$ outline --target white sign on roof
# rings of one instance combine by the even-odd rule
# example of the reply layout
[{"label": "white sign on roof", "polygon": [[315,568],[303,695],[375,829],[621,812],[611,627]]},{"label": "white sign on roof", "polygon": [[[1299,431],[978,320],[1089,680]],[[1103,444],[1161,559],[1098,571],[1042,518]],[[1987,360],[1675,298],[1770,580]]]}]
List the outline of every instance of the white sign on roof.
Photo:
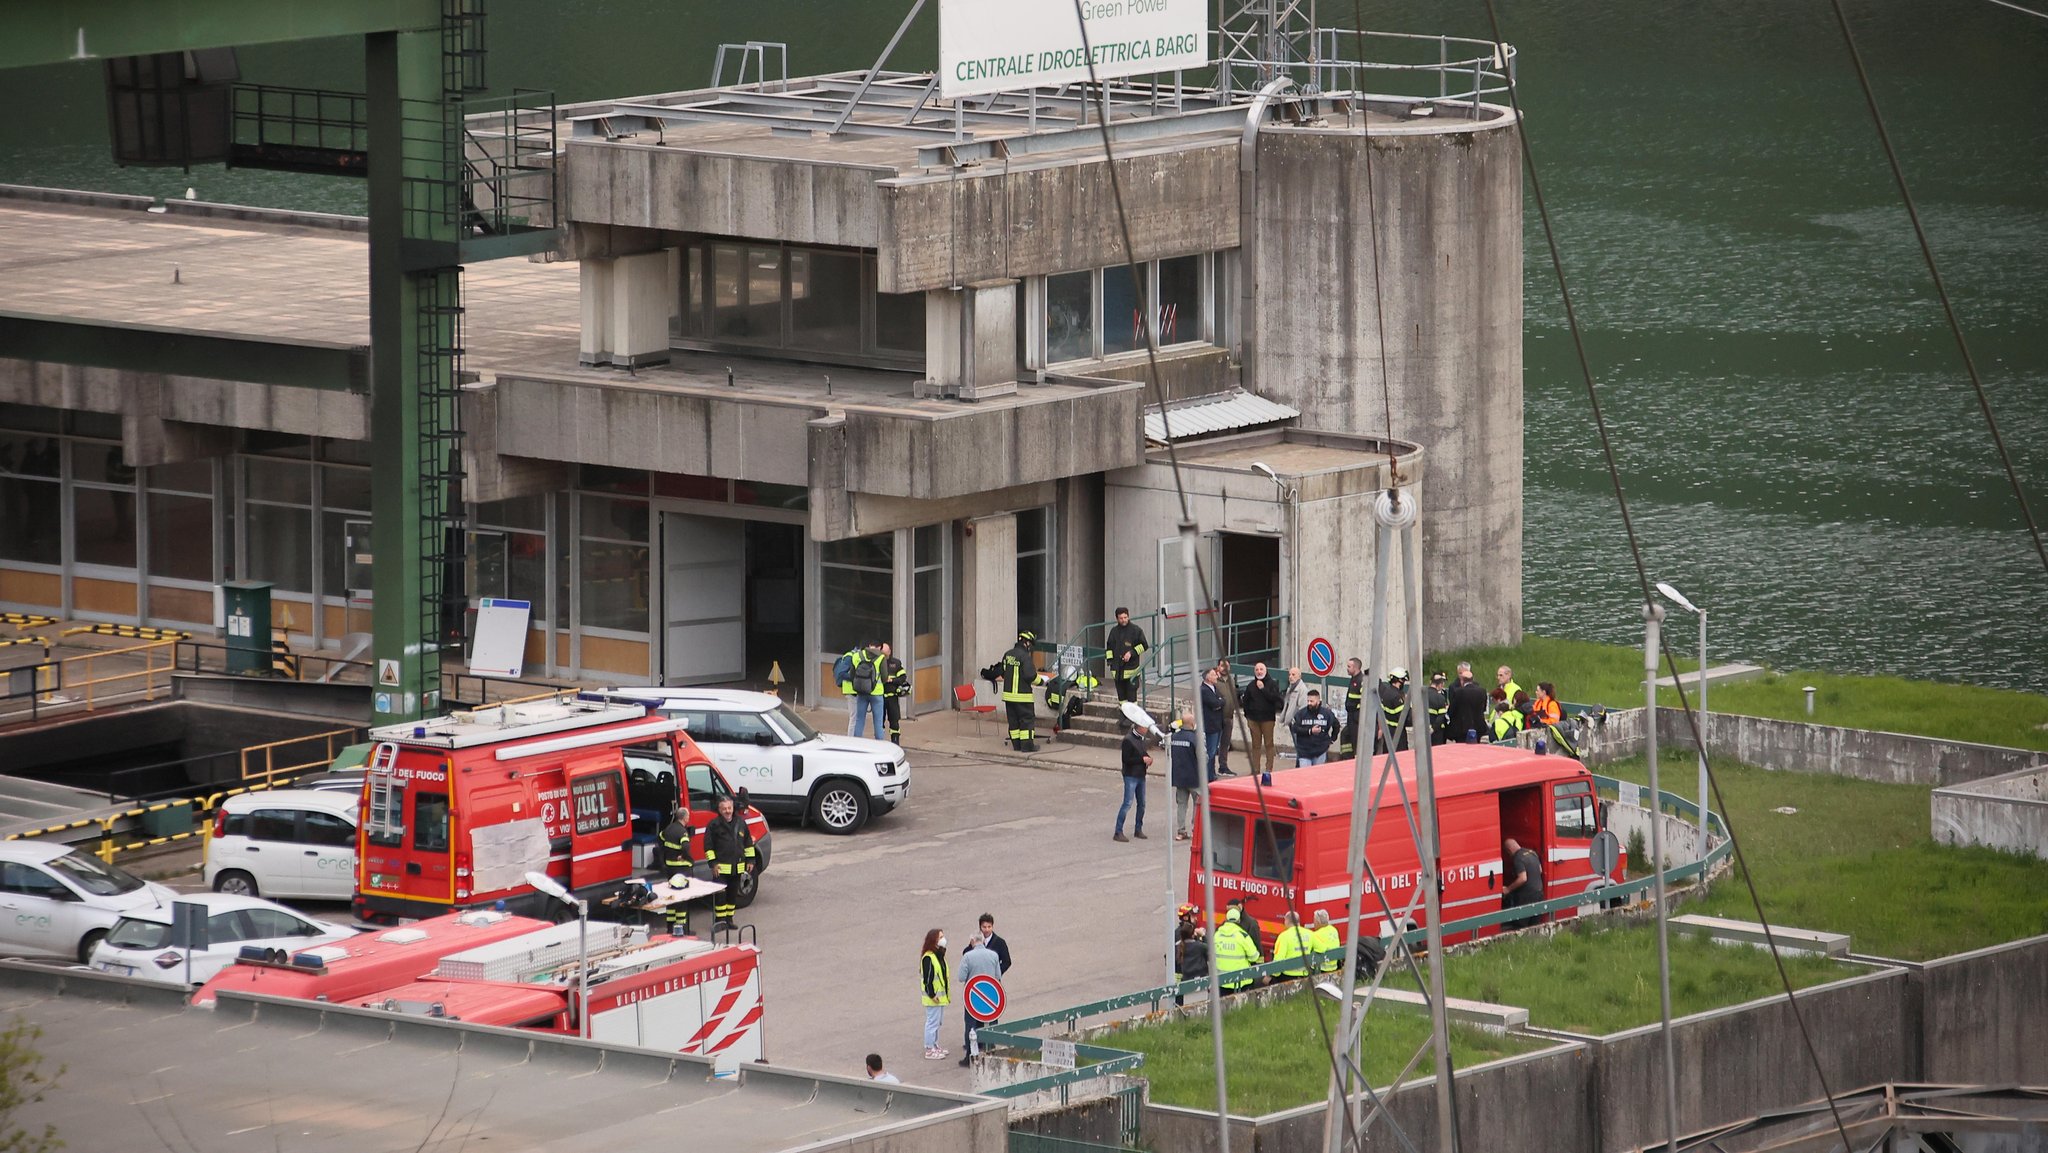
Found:
[{"label": "white sign on roof", "polygon": [[1056,86],[1088,80],[1091,55],[1099,80],[1204,67],[1209,63],[1209,7],[1207,0],[1079,0],[1088,27],[1085,50],[1075,0],[939,0],[939,90],[945,98],[1022,89],[1038,85]]}]

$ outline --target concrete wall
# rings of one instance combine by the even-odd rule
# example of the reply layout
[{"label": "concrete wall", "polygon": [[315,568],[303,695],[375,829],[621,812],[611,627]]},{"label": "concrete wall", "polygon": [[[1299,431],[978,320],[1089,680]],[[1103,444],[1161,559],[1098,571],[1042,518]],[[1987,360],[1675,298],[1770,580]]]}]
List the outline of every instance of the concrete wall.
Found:
[{"label": "concrete wall", "polygon": [[567,218],[579,222],[873,249],[878,244],[881,196],[876,181],[896,175],[896,167],[824,162],[719,152],[715,143],[705,142],[690,150],[637,143],[576,140],[568,141],[565,188]]},{"label": "concrete wall", "polygon": [[[1710,753],[1775,770],[1827,773],[1880,782],[1943,786],[2048,765],[2048,756],[2034,751],[1924,737],[1710,712],[1705,730]],[[1642,709],[1612,711],[1597,738],[1593,762],[1640,755],[1643,747]],[[1688,754],[1693,748],[1690,728],[1680,709],[1659,708],[1659,749]]]},{"label": "concrete wall", "polygon": [[209,427],[196,431],[201,437],[218,428],[256,430],[357,440],[368,437],[369,399],[367,393],[270,385],[247,382],[0,358],[0,402],[122,414],[128,459],[139,466],[193,458],[194,453],[181,450],[179,424]]},{"label": "concrete wall", "polygon": [[[1675,1020],[1673,1038],[1678,1066],[1678,1121],[1681,1133],[1691,1133],[1770,1110],[1817,1100],[1824,1094],[1805,1053],[1789,1006],[1779,997]],[[1910,974],[1894,969],[1798,992],[1806,1028],[1811,1032],[1828,1085],[1843,1090],[1902,1079],[1915,1063],[1903,1010]],[[1601,1149],[1633,1149],[1661,1141],[1664,1135],[1662,1041],[1659,1028],[1653,1025],[1607,1036],[1599,1043],[1598,1128]]]},{"label": "concrete wall", "polygon": [[[1423,445],[1430,454],[1430,486],[1424,503],[1426,647],[1435,650],[1480,643],[1516,643],[1521,633],[1523,411],[1522,354],[1522,176],[1513,120],[1504,115],[1493,121],[1445,123],[1435,131],[1366,137],[1356,131],[1272,126],[1259,133],[1243,287],[1246,387],[1303,410],[1302,427],[1374,434],[1390,430],[1393,437]],[[1376,310],[1369,219],[1379,243],[1385,344]],[[1368,146],[1373,164],[1370,201],[1364,174]]]},{"label": "concrete wall", "polygon": [[[1240,385],[1241,366],[1229,350],[1220,347],[1160,353],[1158,362],[1160,387],[1169,401],[1227,391]],[[1129,380],[1146,384],[1144,402],[1148,405],[1157,403],[1157,395],[1151,390],[1149,365],[1144,359],[1133,361],[1090,365],[1087,370],[1091,379]]]},{"label": "concrete wall", "polygon": [[1919,1028],[1924,1056],[1916,1079],[1931,1083],[2015,1083],[2034,1086],[2048,1082],[2048,935],[1930,961],[1919,967]]},{"label": "concrete wall", "polygon": [[1931,802],[1932,835],[1937,842],[1954,845],[1982,845],[2048,859],[2048,770],[2033,770],[1987,778],[1965,785],[1934,790]]},{"label": "concrete wall", "polygon": [[[997,278],[1011,278],[1102,267],[1127,260],[1107,166],[1096,153],[1057,159],[1026,159],[880,181],[878,287],[883,293],[927,290]],[[1203,145],[1124,145],[1116,159],[1136,259],[1143,260],[1230,249],[1239,246],[1238,141],[1229,135]]]}]

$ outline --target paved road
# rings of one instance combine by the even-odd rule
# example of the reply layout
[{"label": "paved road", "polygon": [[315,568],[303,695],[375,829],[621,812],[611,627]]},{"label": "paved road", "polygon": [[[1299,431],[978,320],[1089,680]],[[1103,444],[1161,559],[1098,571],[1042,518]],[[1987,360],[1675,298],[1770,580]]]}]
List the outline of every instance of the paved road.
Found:
[{"label": "paved road", "polygon": [[[775,826],[773,859],[759,900],[740,918],[757,926],[766,972],[768,1054],[777,1065],[856,1074],[866,1053],[877,1052],[906,1083],[956,1089],[971,1089],[971,1071],[959,1068],[961,1008],[948,1008],[941,1042],[953,1053],[945,1062],[923,1061],[917,960],[925,930],[944,928],[956,959],[981,912],[993,912],[1017,962],[1005,982],[1011,1017],[1040,1013],[1162,982],[1167,910],[1167,860],[1171,845],[1176,892],[1186,879],[1186,847],[1170,841],[1170,792],[1155,772],[1148,800],[1152,839],[1119,844],[1109,838],[1121,789],[1111,750],[1060,750],[1023,765],[914,746],[912,801],[851,837],[834,837],[783,823]],[[132,864],[151,877],[196,867],[198,852],[189,850]],[[905,735],[911,745],[951,746],[946,720],[913,725],[933,732]],[[298,902],[310,915],[346,919],[346,905]],[[200,889],[196,871],[164,877],[174,889]]]}]

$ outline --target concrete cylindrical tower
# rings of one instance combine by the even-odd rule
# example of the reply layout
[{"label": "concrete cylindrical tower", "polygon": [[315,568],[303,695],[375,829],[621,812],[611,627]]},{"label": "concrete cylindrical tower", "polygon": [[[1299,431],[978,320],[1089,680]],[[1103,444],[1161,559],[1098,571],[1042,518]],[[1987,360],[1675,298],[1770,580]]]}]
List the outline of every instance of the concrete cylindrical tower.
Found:
[{"label": "concrete cylindrical tower", "polygon": [[[1426,644],[1434,650],[1475,643],[1515,643],[1521,635],[1523,413],[1522,350],[1522,189],[1519,142],[1509,110],[1482,104],[1479,117],[1408,118],[1405,103],[1373,104],[1370,126],[1266,125],[1256,137],[1245,193],[1243,304],[1247,387],[1300,409],[1305,428],[1399,438],[1425,447],[1431,472],[1423,497]],[[1376,314],[1370,223],[1378,233],[1382,318]],[[1365,628],[1365,622],[1331,621],[1328,628]],[[1315,606],[1303,605],[1303,622],[1314,620]],[[1366,162],[1371,149],[1370,214]]]}]

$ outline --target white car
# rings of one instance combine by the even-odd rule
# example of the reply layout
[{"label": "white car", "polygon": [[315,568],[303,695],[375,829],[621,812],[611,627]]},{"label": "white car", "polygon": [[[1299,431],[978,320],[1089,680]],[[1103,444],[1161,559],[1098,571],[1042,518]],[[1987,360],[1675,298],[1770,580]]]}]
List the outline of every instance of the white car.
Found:
[{"label": "white car", "polygon": [[96,971],[169,984],[202,984],[234,961],[244,948],[259,947],[293,953],[352,939],[357,931],[349,925],[311,919],[283,906],[256,897],[225,893],[181,894],[176,900],[202,905],[206,910],[206,945],[192,951],[173,945],[173,904],[131,911],[117,922],[91,955],[90,967]]},{"label": "white car", "polygon": [[174,895],[169,888],[142,879],[70,846],[33,840],[0,841],[0,953],[87,961],[98,942],[125,912],[161,904],[165,909]]},{"label": "white car", "polygon": [[243,895],[347,901],[354,895],[359,797],[352,793],[305,789],[279,789],[240,794],[227,799],[217,813],[206,845],[203,875],[208,888]]},{"label": "white car", "polygon": [[626,687],[584,692],[582,698],[638,703],[659,715],[684,721],[688,735],[710,756],[734,787],[747,789],[749,801],[765,814],[797,817],[833,834],[850,834],[862,828],[873,816],[888,812],[906,800],[911,782],[903,749],[887,741],[819,733],[775,695],[747,691],[674,687]]}]

